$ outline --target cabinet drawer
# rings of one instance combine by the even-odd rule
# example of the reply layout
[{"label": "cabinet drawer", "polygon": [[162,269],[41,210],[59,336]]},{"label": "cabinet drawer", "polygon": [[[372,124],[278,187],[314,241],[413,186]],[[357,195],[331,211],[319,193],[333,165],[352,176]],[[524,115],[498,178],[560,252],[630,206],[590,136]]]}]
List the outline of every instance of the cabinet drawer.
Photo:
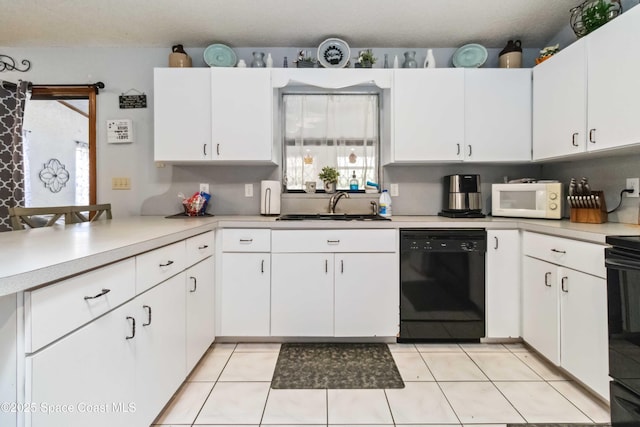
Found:
[{"label": "cabinet drawer", "polygon": [[273,230],[272,235],[273,240],[272,247],[272,252],[276,253],[299,252],[396,252],[396,230],[342,230]]},{"label": "cabinet drawer", "polygon": [[222,248],[223,252],[271,252],[271,229],[222,229]]},{"label": "cabinet drawer", "polygon": [[211,231],[186,239],[186,267],[193,265],[206,258],[214,254],[214,232]]},{"label": "cabinet drawer", "polygon": [[523,238],[523,254],[559,265],[600,277],[606,278],[606,269],[604,265],[604,250],[605,246],[601,245],[529,232],[525,232]]},{"label": "cabinet drawer", "polygon": [[185,269],[186,263],[186,256],[185,241],[181,241],[176,243],[156,249],[140,255],[136,257],[136,293],[139,294]]},{"label": "cabinet drawer", "polygon": [[30,292],[25,292],[25,351],[29,353],[34,352],[55,340],[134,297],[135,293],[135,265],[134,258],[130,258]]}]

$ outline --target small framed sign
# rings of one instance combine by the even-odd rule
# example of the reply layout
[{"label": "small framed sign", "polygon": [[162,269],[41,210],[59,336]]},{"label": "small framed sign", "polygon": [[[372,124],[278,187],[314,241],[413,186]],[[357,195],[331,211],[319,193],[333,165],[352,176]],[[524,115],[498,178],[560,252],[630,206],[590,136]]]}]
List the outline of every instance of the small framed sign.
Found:
[{"label": "small framed sign", "polygon": [[[143,108],[147,108],[147,101],[146,94],[135,89],[130,89],[128,92],[122,93],[119,97],[119,108],[122,109]],[[138,94],[128,95],[132,91],[138,92]]]},{"label": "small framed sign", "polygon": [[119,120],[107,120],[107,137],[108,143],[113,143],[117,144],[124,143],[133,143],[133,131],[132,120],[128,119],[121,119]]}]

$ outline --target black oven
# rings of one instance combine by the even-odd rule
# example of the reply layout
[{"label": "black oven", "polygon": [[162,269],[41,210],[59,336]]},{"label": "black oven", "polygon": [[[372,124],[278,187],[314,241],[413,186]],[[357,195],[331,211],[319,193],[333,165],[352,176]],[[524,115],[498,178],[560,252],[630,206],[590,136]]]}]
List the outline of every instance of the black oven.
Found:
[{"label": "black oven", "polygon": [[400,229],[400,333],[397,342],[454,341],[478,341],[485,336],[485,271],[486,231],[482,229]]},{"label": "black oven", "polygon": [[611,417],[613,426],[640,426],[640,236],[609,236],[605,241],[613,247],[605,249],[605,264],[607,268],[608,329],[609,343],[609,374],[612,379],[610,390]]}]

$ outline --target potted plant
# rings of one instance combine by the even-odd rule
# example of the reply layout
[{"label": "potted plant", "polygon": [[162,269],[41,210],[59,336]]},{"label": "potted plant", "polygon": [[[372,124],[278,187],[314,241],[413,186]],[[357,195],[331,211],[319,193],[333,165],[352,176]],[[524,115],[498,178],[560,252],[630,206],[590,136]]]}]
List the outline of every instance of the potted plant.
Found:
[{"label": "potted plant", "polygon": [[602,0],[598,0],[597,2],[590,4],[587,8],[583,9],[582,16],[582,22],[587,34],[593,31],[606,23],[611,19],[610,10],[615,6],[608,1]]},{"label": "potted plant", "polygon": [[318,176],[324,183],[324,188],[325,192],[330,193],[334,193],[336,190],[336,186],[338,179],[339,173],[337,169],[329,166],[324,166]]},{"label": "potted plant", "polygon": [[356,68],[371,68],[375,63],[377,59],[373,54],[372,49],[366,49],[359,52],[358,60],[355,65]]},{"label": "potted plant", "polygon": [[540,55],[539,57],[535,59],[535,64],[539,64],[549,58],[555,54],[559,52],[559,44],[557,44],[552,46],[548,46],[540,50]]},{"label": "potted plant", "polygon": [[314,68],[316,65],[316,59],[310,56],[310,55],[309,51],[304,50],[300,50],[297,59],[296,64],[297,68]]}]

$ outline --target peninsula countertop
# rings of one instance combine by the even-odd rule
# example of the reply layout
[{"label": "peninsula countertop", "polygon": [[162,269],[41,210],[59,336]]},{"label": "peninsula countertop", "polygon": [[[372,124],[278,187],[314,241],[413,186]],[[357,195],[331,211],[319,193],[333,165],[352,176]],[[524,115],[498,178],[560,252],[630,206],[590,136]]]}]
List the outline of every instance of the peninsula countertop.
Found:
[{"label": "peninsula countertop", "polygon": [[156,216],[127,217],[104,221],[57,226],[28,230],[0,233],[0,297],[39,286],[160,247],[217,228],[323,229],[452,228],[519,229],[604,244],[607,235],[640,235],[640,226],[614,223],[596,224],[572,223],[565,220],[535,220],[512,218],[453,219],[436,216],[394,216],[391,221],[278,221],[275,217],[230,215],[224,216],[172,219]]}]

